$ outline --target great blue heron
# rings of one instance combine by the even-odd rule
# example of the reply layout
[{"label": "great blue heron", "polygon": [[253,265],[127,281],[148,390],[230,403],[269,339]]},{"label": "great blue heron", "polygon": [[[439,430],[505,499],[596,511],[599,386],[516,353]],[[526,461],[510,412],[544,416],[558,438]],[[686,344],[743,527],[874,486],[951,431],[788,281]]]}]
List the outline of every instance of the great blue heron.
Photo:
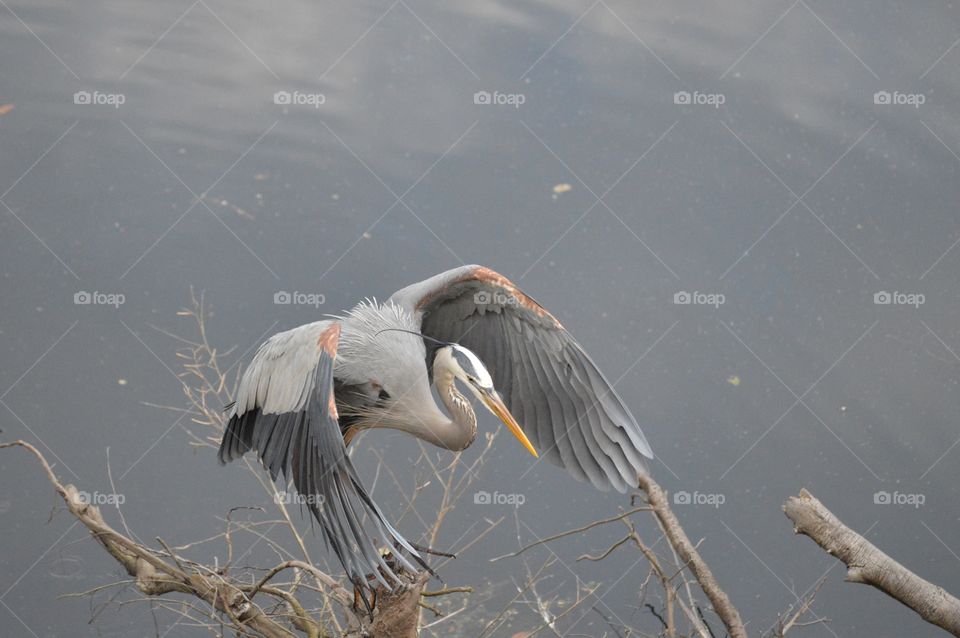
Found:
[{"label": "great blue heron", "polygon": [[[281,474],[296,487],[358,592],[368,591],[367,573],[391,590],[401,582],[377,549],[374,538],[407,551],[423,568],[429,569],[415,548],[389,523],[363,486],[347,452],[347,446],[363,429],[394,428],[451,451],[465,450],[477,436],[477,419],[469,400],[457,390],[456,380],[496,415],[534,456],[540,455],[602,490],[612,487],[622,492],[637,485],[638,474],[647,473],[652,452],[635,418],[583,349],[548,311],[501,275],[485,267],[463,265],[397,291],[383,304],[367,299],[342,316],[309,324],[276,334],[263,343],[242,376],[219,452],[222,464],[255,449],[274,480]],[[450,417],[435,404],[430,387],[431,378]],[[408,570],[417,571],[398,550],[395,558]]]}]

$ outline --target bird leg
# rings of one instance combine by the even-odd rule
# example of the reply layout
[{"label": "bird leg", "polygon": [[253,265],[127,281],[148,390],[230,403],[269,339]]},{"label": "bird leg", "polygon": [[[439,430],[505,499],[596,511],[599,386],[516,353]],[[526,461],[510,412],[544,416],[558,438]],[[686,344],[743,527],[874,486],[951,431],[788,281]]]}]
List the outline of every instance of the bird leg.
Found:
[{"label": "bird leg", "polygon": [[[377,606],[377,601],[378,590],[377,586],[362,586],[355,583],[353,590],[354,596],[353,607],[356,612],[365,609],[369,616],[373,619],[373,613]],[[382,554],[390,569],[396,573],[404,571],[396,556],[403,548],[399,543],[395,543],[394,551],[383,549]],[[455,554],[433,549],[410,542],[410,546],[420,553],[451,558],[456,558]],[[377,579],[376,574],[366,574],[367,583],[375,583]],[[424,565],[427,572],[442,581],[437,573],[428,566]]]},{"label": "bird leg", "polygon": [[[367,589],[370,593],[370,599],[368,600],[359,586],[355,585],[353,591],[354,595],[353,610],[359,612],[363,607],[367,612],[371,619],[377,603],[377,593],[376,589]],[[372,574],[367,576],[367,580],[375,580]]]},{"label": "bird leg", "polygon": [[[377,585],[362,587],[355,583],[354,586],[354,599],[353,606],[354,610],[359,612],[361,608],[365,609],[372,620],[373,613],[377,605]],[[396,560],[393,552],[384,548],[381,553],[389,568],[395,573],[399,573],[403,567]],[[368,583],[376,583],[378,580],[376,575],[372,573],[365,576]],[[370,599],[365,596],[365,591],[370,593]]]}]

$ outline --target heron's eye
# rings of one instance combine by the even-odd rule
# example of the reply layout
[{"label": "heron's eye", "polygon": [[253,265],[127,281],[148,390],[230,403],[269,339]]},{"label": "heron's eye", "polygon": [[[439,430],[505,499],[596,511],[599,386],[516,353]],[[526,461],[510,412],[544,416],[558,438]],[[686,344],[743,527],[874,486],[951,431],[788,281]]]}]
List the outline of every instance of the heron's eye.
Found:
[{"label": "heron's eye", "polygon": [[384,401],[386,401],[390,399],[390,394],[385,390],[381,388],[379,394],[379,400]]}]

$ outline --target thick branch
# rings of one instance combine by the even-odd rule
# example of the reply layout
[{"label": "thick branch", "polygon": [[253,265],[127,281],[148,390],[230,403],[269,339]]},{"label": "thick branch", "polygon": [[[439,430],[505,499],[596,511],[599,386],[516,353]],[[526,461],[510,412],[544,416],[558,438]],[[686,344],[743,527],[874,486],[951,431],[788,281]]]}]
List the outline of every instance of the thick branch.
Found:
[{"label": "thick branch", "polygon": [[842,561],[848,568],[846,581],[871,585],[912,609],[928,622],[946,630],[956,636],[960,636],[960,601],[942,588],[927,581],[909,570],[879,549],[859,534],[846,526],[810,493],[802,489],[799,496],[787,498],[783,506],[785,514],[794,524],[795,532],[808,536],[827,552]]},{"label": "thick branch", "polygon": [[32,453],[40,462],[54,488],[63,499],[70,512],[89,529],[93,538],[125,568],[128,573],[136,579],[138,589],[146,595],[155,596],[176,592],[194,595],[221,611],[237,624],[268,638],[289,638],[291,633],[266,615],[243,594],[238,588],[224,580],[196,573],[189,574],[159,558],[147,548],[117,532],[105,522],[97,507],[83,502],[75,486],[61,484],[43,456],[33,445],[21,440],[0,444],[0,449],[17,446],[23,447]]},{"label": "thick branch", "polygon": [[21,440],[0,444],[0,448],[23,447],[36,457],[45,471],[48,479],[74,516],[88,528],[93,538],[135,578],[137,589],[149,596],[161,596],[172,593],[182,593],[200,598],[224,614],[236,629],[267,638],[289,638],[294,634],[252,602],[256,593],[262,592],[284,600],[290,608],[289,620],[295,628],[311,638],[326,635],[323,629],[309,614],[290,592],[267,585],[268,581],[284,569],[300,569],[310,573],[329,590],[329,596],[344,605],[354,626],[347,635],[370,635],[386,638],[414,638],[418,635],[419,603],[423,588],[428,578],[427,574],[409,575],[403,572],[399,575],[406,580],[405,586],[393,593],[379,586],[376,591],[378,603],[372,618],[352,609],[352,596],[334,579],[306,562],[293,560],[284,562],[270,570],[256,585],[249,585],[230,580],[227,576],[208,569],[190,571],[167,549],[173,563],[162,559],[159,554],[119,533],[106,523],[97,507],[83,502],[75,486],[61,484],[43,455],[31,444]]},{"label": "thick branch", "polygon": [[708,566],[702,559],[693,543],[689,539],[668,504],[665,491],[650,477],[641,475],[639,479],[639,487],[646,492],[648,501],[666,536],[684,564],[688,565],[732,638],[747,638],[747,634],[739,613],[726,594],[720,587]]}]

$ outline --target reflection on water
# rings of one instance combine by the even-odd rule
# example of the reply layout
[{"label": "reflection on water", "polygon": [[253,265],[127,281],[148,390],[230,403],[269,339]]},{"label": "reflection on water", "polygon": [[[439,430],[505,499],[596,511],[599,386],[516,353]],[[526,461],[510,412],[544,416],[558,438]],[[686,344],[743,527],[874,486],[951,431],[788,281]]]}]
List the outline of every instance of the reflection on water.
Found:
[{"label": "reflection on water", "polygon": [[[211,309],[209,337],[238,356],[269,332],[303,323],[463,263],[483,263],[511,277],[557,315],[617,383],[658,454],[657,478],[678,496],[677,512],[756,633],[765,629],[833,564],[807,540],[794,537],[779,508],[784,498],[806,486],[849,524],[904,563],[955,593],[960,590],[955,561],[958,376],[958,163],[956,18],[942,9],[847,4],[637,6],[628,2],[443,5],[415,2],[384,4],[90,3],[79,6],[14,2],[0,26],[4,71],[0,94],[0,160],[2,280],[3,437],[41,440],[62,479],[110,494],[106,447],[134,533],[185,542],[212,534],[229,507],[260,497],[256,485],[219,469],[211,453],[194,454],[176,415],[144,404],[181,405],[174,341],[151,327],[179,331],[176,313],[200,289]],[[441,541],[452,547],[488,520],[504,522],[442,571],[447,584],[483,587],[475,616],[450,622],[457,635],[474,635],[515,596],[517,583],[551,555],[542,547],[528,561],[488,561],[524,543],[609,514],[627,501],[573,482],[551,466],[529,467],[523,451],[500,440],[475,485],[479,492],[524,495],[523,505],[464,501],[449,517]],[[45,525],[53,500],[31,460],[10,451],[0,456],[5,485],[0,527],[14,549],[2,553],[2,601],[39,635],[74,632],[89,615],[85,601],[55,598],[79,588],[69,575],[108,561],[92,546],[62,512]],[[626,548],[602,564],[575,561],[616,541],[619,530],[599,529],[550,545],[559,560],[548,584],[568,598],[580,583],[601,583],[596,602],[563,631],[600,636],[613,622],[656,633],[659,626],[636,597],[647,571]],[[814,608],[832,623],[806,628],[806,635],[912,634],[927,628],[880,595],[843,584],[834,568]],[[397,434],[373,433],[361,438],[355,457],[365,478],[376,476],[376,451],[390,451],[401,485],[410,484],[418,447]],[[144,606],[98,616],[102,634],[125,635],[151,621]],[[426,500],[400,523],[415,538],[437,510]],[[509,631],[529,630],[539,622],[528,604],[510,614]],[[392,515],[405,507],[382,476],[375,491]],[[278,291],[299,291],[323,304],[273,304]],[[71,543],[68,555],[31,570],[37,555]],[[897,501],[892,494],[924,496],[923,506]],[[645,520],[641,530],[654,542],[658,532]]]}]

